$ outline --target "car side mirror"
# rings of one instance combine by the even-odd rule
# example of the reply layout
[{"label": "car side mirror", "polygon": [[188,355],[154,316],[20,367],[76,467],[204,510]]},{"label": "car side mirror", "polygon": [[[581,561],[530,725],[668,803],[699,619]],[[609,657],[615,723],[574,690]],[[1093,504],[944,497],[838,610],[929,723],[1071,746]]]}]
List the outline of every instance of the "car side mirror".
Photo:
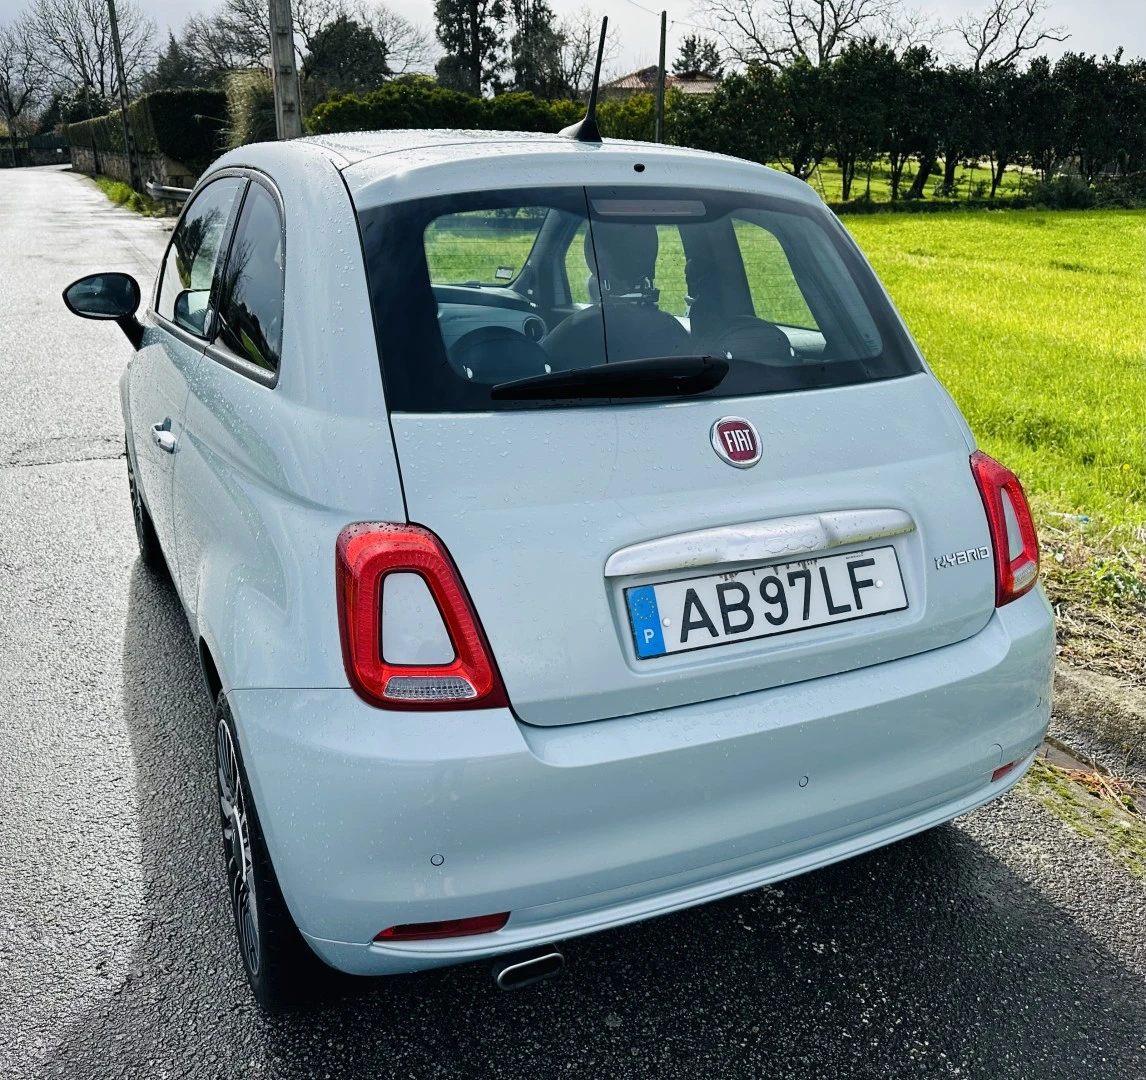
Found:
[{"label": "car side mirror", "polygon": [[86,276],[70,284],[63,292],[63,300],[69,311],[80,317],[97,320],[115,320],[136,349],[140,348],[144,328],[135,316],[141,300],[141,293],[138,283],[131,275],[117,272],[108,272]]}]

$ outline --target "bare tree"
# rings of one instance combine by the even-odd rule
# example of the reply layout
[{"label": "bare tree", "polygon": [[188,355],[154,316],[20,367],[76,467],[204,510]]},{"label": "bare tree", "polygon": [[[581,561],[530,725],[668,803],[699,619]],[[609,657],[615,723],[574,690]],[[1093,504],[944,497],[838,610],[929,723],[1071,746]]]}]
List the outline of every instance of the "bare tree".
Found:
[{"label": "bare tree", "polygon": [[[584,97],[588,94],[592,78],[600,34],[602,15],[586,6],[560,21],[558,32],[561,39],[560,58],[560,78],[567,94],[574,98]],[[617,38],[606,36],[602,67],[608,67],[617,57],[620,45]]]},{"label": "bare tree", "polygon": [[363,3],[357,10],[357,19],[372,28],[387,48],[387,63],[395,76],[417,73],[427,73],[433,70],[438,51],[432,36],[426,28],[408,20],[383,4]]},{"label": "bare tree", "polygon": [[247,28],[235,24],[221,12],[210,15],[193,15],[187,19],[180,33],[179,43],[192,57],[199,68],[214,78],[228,71],[264,66],[269,54],[269,29],[264,38],[261,32],[249,33]]},{"label": "bare tree", "polygon": [[[435,51],[427,31],[405,19],[382,4],[361,0],[294,0],[292,13],[295,33],[295,45],[300,61],[311,49],[315,37],[341,17],[351,18],[372,28],[387,46],[388,64],[396,74],[430,69]],[[205,70],[217,73],[246,68],[268,66],[270,56],[269,18],[266,0],[225,0],[214,13],[188,17],[180,36],[181,42]]]},{"label": "bare tree", "polygon": [[917,8],[891,9],[880,21],[876,36],[879,41],[889,46],[897,53],[920,46],[926,47],[937,53],[940,41],[951,29],[934,16]]},{"label": "bare tree", "polygon": [[[49,80],[84,95],[95,95],[111,101],[119,91],[112,45],[109,13],[106,0],[35,0],[27,13],[27,28],[43,71]],[[123,54],[125,76],[130,88],[134,87],[153,60],[154,23],[129,0],[119,0],[117,6],[118,22]]]},{"label": "bare tree", "polygon": [[44,72],[36,57],[35,50],[26,22],[18,20],[8,25],[0,25],[0,117],[7,125],[12,163],[16,167],[16,138],[17,130],[30,107],[34,104],[44,86]]},{"label": "bare tree", "polygon": [[1043,17],[1046,7],[1046,0],[990,0],[988,6],[977,13],[963,16],[955,22],[954,28],[966,47],[973,70],[977,72],[987,67],[1005,68],[1014,66],[1024,54],[1032,52],[1045,42],[1063,42],[1070,36],[1062,26],[1046,26]]},{"label": "bare tree", "polygon": [[899,12],[898,0],[705,0],[703,6],[696,8],[693,16],[718,37],[727,56],[740,64],[761,63],[778,69],[801,57],[816,65],[830,61],[849,40],[876,32]]}]

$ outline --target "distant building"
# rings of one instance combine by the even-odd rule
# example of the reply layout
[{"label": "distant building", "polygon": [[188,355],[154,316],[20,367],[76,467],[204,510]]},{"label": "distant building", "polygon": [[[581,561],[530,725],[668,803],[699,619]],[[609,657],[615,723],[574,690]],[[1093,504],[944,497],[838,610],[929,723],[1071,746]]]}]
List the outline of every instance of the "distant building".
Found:
[{"label": "distant building", "polygon": [[[658,67],[651,65],[620,77],[600,86],[600,95],[601,99],[620,99],[641,93],[656,93]],[[711,95],[719,84],[720,79],[705,72],[695,71],[678,74],[666,73],[665,86],[687,95]]]}]

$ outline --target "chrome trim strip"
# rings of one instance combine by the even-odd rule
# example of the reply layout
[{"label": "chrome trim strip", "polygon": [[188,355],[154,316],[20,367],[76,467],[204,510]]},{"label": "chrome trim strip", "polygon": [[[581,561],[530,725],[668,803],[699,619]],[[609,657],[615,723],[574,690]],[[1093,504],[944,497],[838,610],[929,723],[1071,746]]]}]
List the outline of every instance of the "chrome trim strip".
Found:
[{"label": "chrome trim strip", "polygon": [[796,516],[695,531],[649,541],[623,548],[610,555],[605,565],[605,577],[614,578],[724,564],[768,560],[789,555],[804,554],[865,541],[885,538],[913,531],[916,526],[911,516],[900,509],[869,509]]}]

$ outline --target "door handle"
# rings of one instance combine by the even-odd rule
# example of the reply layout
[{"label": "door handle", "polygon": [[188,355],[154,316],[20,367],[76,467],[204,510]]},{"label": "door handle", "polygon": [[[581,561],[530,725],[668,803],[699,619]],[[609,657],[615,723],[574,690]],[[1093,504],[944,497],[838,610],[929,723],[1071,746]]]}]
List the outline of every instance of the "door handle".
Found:
[{"label": "door handle", "polygon": [[171,454],[175,452],[177,445],[177,441],[175,437],[166,426],[169,421],[152,425],[152,436],[154,441],[159,448],[164,451]]}]

